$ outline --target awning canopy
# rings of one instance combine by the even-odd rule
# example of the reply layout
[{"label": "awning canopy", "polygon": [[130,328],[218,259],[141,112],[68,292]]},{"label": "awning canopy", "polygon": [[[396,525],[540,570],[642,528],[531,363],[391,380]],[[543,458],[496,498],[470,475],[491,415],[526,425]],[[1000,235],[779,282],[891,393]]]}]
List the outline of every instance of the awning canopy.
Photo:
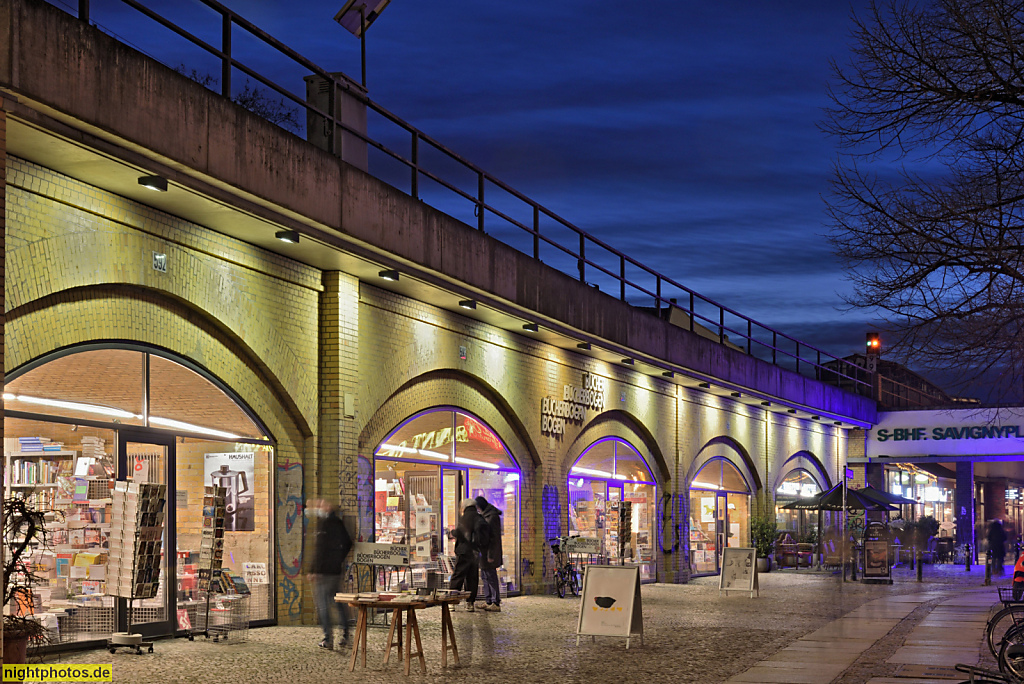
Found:
[{"label": "awning canopy", "polygon": [[[843,484],[841,483],[818,496],[801,499],[785,505],[780,508],[792,510],[833,510],[838,511],[843,509]],[[846,493],[846,510],[894,511],[899,509],[886,503],[862,494],[863,490],[848,489]]]}]

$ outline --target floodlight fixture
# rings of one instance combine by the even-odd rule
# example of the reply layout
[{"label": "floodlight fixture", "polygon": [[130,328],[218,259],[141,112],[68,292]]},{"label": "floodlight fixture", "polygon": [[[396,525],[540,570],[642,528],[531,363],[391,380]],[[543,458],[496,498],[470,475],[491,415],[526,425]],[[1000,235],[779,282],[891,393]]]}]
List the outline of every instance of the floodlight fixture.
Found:
[{"label": "floodlight fixture", "polygon": [[167,192],[168,188],[168,183],[166,179],[162,177],[154,175],[144,176],[138,178],[138,184],[151,190],[162,192]]}]

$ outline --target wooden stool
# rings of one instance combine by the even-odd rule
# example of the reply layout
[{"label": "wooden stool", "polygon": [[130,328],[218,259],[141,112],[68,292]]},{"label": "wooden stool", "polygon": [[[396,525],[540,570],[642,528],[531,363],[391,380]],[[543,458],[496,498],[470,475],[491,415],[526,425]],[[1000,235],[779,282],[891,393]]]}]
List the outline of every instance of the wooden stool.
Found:
[{"label": "wooden stool", "polygon": [[[459,659],[452,622],[450,616],[449,603],[445,601],[442,605],[442,654],[441,659],[442,667],[447,667],[447,653],[450,649],[453,653],[454,665],[459,665]],[[451,643],[449,644],[449,635]]]},{"label": "wooden stool", "polygon": [[[410,675],[410,666],[412,657],[418,657],[420,664],[422,674],[426,674],[425,659],[422,650],[422,646],[418,626],[418,622],[415,613],[416,608],[411,606],[408,609],[408,616],[406,621],[405,668],[405,675]],[[415,653],[411,653],[411,644],[413,636],[415,638],[417,649]]]}]

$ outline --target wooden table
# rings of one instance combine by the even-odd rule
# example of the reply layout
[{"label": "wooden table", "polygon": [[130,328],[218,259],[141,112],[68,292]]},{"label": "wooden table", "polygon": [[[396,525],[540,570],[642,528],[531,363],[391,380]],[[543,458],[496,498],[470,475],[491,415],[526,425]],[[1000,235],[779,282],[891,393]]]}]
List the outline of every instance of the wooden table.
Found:
[{"label": "wooden table", "polygon": [[[409,676],[412,657],[418,658],[422,674],[426,674],[426,668],[415,610],[441,605],[442,611],[442,667],[447,667],[448,650],[452,651],[454,665],[459,665],[459,659],[449,606],[459,604],[464,597],[455,597],[431,599],[427,597],[419,597],[414,601],[355,601],[348,604],[359,609],[352,655],[350,665],[350,672],[354,671],[358,657],[361,651],[361,666],[366,668],[366,641],[369,609],[383,609],[392,611],[392,619],[386,645],[384,664],[388,664],[392,647],[397,645],[399,661],[403,659],[403,637],[402,633],[403,619],[405,623],[404,648],[404,674]],[[416,652],[411,651],[413,638],[416,643]]]}]

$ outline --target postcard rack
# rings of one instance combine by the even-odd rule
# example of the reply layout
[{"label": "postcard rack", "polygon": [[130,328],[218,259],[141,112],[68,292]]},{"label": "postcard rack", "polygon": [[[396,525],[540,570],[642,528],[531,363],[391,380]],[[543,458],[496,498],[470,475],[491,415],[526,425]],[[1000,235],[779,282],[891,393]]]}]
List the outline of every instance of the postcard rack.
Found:
[{"label": "postcard rack", "polygon": [[107,643],[108,650],[114,654],[118,648],[130,649],[141,655],[144,646],[153,653],[153,642],[144,642],[141,634],[132,633],[134,605],[135,600],[154,598],[158,592],[162,550],[166,496],[166,485],[151,483],[117,482],[113,491],[112,520],[110,535],[110,553],[108,561],[107,590],[110,595],[128,599],[127,632],[113,632]]},{"label": "postcard rack", "polygon": [[223,559],[225,524],[225,506],[226,488],[218,486],[206,486],[204,490],[203,509],[203,521],[198,568],[198,590],[206,594],[205,606],[201,608],[202,614],[189,634],[189,640],[194,641],[196,635],[201,633],[205,639],[213,637],[214,642],[228,639],[229,629],[218,630],[211,623],[210,616],[212,595],[220,584]]}]

